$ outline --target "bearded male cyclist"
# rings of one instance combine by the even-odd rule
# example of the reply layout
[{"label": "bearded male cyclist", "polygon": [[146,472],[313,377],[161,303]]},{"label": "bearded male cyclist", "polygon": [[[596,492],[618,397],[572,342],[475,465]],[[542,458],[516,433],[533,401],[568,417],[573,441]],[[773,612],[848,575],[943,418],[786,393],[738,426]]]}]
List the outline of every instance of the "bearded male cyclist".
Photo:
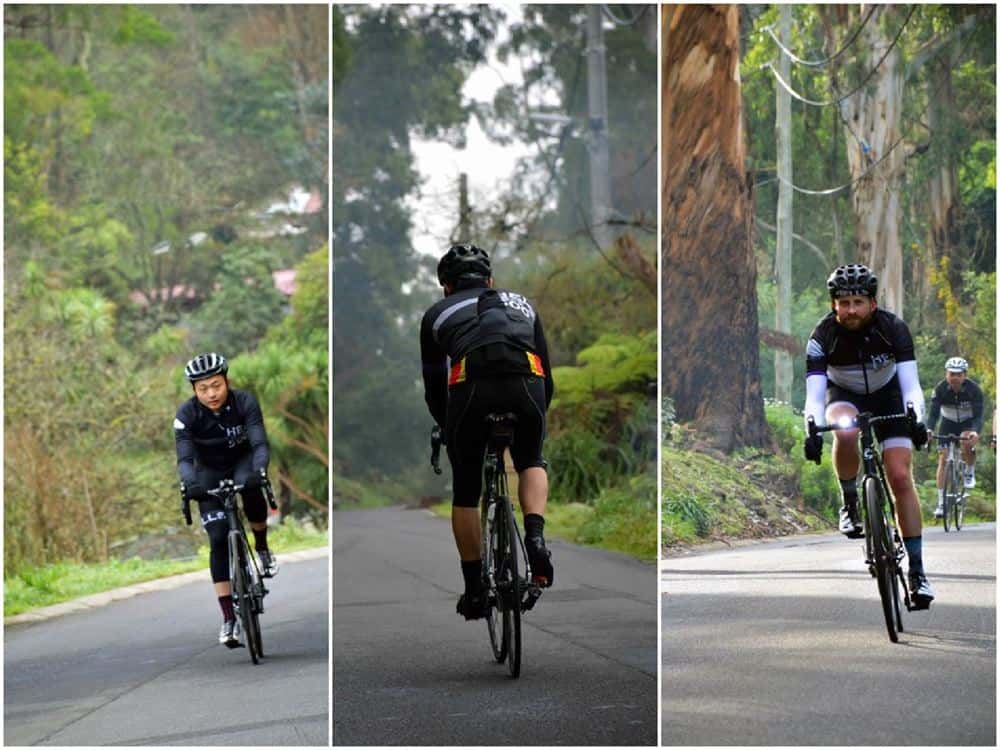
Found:
[{"label": "bearded male cyclist", "polygon": [[486,415],[496,412],[511,412],[518,416],[514,442],[510,449],[514,466],[519,475],[518,496],[524,517],[525,545],[536,584],[549,587],[554,579],[550,553],[543,536],[548,484],[542,449],[545,432],[545,416],[554,388],[541,321],[535,308],[523,295],[494,287],[489,254],[473,244],[453,245],[438,263],[437,274],[445,296],[426,311],[421,324],[421,353],[426,404],[443,433],[453,476],[452,527],[461,562],[465,591],[459,599],[456,611],[468,620],[483,617],[487,603],[483,580],[479,499],[482,488],[482,468],[487,439]]},{"label": "bearded male cyclist", "polygon": [[[927,443],[927,430],[921,422],[925,400],[920,386],[912,338],[906,323],[892,313],[877,308],[876,296],[878,285],[876,276],[866,265],[854,264],[837,267],[826,280],[832,309],[818,322],[807,344],[805,417],[820,425],[856,416],[862,410],[877,416],[903,413],[906,403],[912,403],[919,422],[912,428],[901,420],[878,423],[873,428],[881,447],[886,478],[895,498],[898,520],[909,562],[908,581],[914,608],[927,609],[934,597],[923,567],[921,512],[911,473],[912,450]],[[834,430],[832,454],[843,497],[839,528],[849,539],[864,536],[858,506],[857,478],[861,465],[857,428]],[[820,464],[823,443],[821,434],[805,438],[805,458]]]},{"label": "bearded male cyclist", "polygon": [[[964,439],[960,444],[962,456],[967,468],[963,478],[966,489],[975,488],[975,446],[982,428],[984,409],[983,393],[977,383],[967,377],[968,363],[963,357],[950,357],[945,364],[945,378],[936,385],[932,396],[927,422],[929,433],[934,430],[940,416],[939,434],[960,436]],[[941,519],[944,515],[944,489],[946,450],[939,447],[939,457],[937,473],[938,502],[933,516]]]},{"label": "bearded male cyclist", "polygon": [[252,530],[263,576],[271,577],[277,573],[277,563],[267,544],[267,504],[262,490],[269,459],[269,447],[261,410],[255,397],[247,391],[230,388],[226,358],[214,352],[194,357],[185,366],[185,376],[191,384],[194,395],[178,407],[173,425],[175,434],[178,470],[187,499],[198,501],[201,520],[210,541],[210,572],[223,617],[218,641],[231,649],[240,646],[240,633],[233,606],[228,557],[228,525],[225,511],[220,501],[206,492],[227,478],[244,487],[242,491],[244,510]]}]

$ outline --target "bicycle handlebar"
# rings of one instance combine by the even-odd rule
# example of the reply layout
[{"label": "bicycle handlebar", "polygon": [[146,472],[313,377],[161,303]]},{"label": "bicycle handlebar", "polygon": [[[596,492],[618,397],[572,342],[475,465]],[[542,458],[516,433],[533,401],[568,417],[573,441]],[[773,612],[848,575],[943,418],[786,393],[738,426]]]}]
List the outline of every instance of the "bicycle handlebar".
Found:
[{"label": "bicycle handlebar", "polygon": [[964,436],[951,434],[949,435],[943,435],[934,433],[930,433],[930,437],[940,442],[967,441],[972,439],[971,436]]},{"label": "bicycle handlebar", "polygon": [[430,460],[431,465],[435,473],[439,475],[442,473],[439,462],[440,456],[440,449],[444,442],[441,433],[440,427],[436,425],[432,428],[431,437],[431,446],[432,448]]},{"label": "bicycle handlebar", "polygon": [[[236,484],[232,479],[223,479],[216,488],[205,490],[206,494],[219,499],[231,494],[239,493],[245,488],[245,484]],[[260,487],[268,505],[272,510],[277,508],[272,485],[262,469]],[[185,484],[181,481],[180,486],[182,512],[187,526],[192,525],[192,517],[190,511],[190,498],[187,497]]]},{"label": "bicycle handlebar", "polygon": [[880,416],[872,416],[870,412],[862,412],[852,418],[842,417],[834,425],[816,426],[813,417],[808,417],[808,431],[810,437],[821,433],[839,430],[859,428],[861,421],[866,421],[870,425],[881,422],[894,421],[905,419],[909,421],[911,426],[917,423],[916,414],[912,403],[907,403],[907,412]]}]

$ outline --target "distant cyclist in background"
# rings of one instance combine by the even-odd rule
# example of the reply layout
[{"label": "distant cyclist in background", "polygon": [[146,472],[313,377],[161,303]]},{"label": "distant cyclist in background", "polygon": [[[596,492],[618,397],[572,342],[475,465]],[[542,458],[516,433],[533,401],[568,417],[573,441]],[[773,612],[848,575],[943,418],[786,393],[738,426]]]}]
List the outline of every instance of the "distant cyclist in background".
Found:
[{"label": "distant cyclist in background", "polygon": [[174,423],[178,469],[187,499],[198,501],[202,524],[210,540],[210,571],[223,617],[219,642],[231,648],[240,646],[240,636],[231,593],[227,537],[229,529],[225,512],[220,502],[205,491],[216,488],[222,479],[229,479],[244,486],[242,493],[245,513],[252,529],[263,575],[271,578],[277,571],[277,563],[267,544],[267,503],[262,491],[269,459],[269,447],[261,411],[257,401],[250,392],[229,388],[227,360],[215,352],[194,357],[185,366],[185,376],[192,385],[194,395],[178,407]]},{"label": "distant cyclist in background", "polygon": [[524,296],[505,290],[494,289],[490,259],[485,251],[472,244],[453,245],[439,262],[437,272],[445,297],[426,311],[421,323],[421,353],[426,404],[443,433],[453,473],[452,527],[461,562],[465,591],[458,601],[457,611],[468,619],[482,618],[487,602],[483,585],[480,516],[478,507],[482,486],[482,468],[487,439],[486,416],[490,413],[512,412],[517,415],[514,443],[509,450],[519,476],[518,495],[524,518],[525,546],[536,584],[547,586],[553,583],[553,567],[543,534],[548,485],[545,461],[542,456],[546,411],[552,397],[553,384],[546,343],[538,313]]},{"label": "distant cyclist in background", "polygon": [[[928,414],[927,424],[929,433],[933,432],[939,417],[941,422],[938,434],[959,435],[964,439],[960,444],[963,459],[967,467],[964,479],[965,488],[970,489],[975,488],[975,449],[982,427],[984,412],[984,400],[982,391],[976,382],[967,377],[968,363],[963,357],[952,357],[945,363],[945,378],[935,386]],[[937,475],[938,501],[934,514],[936,518],[943,518],[945,450],[940,448]]]},{"label": "distant cyclist in background", "polygon": [[[866,265],[854,264],[837,267],[826,281],[833,309],[816,324],[807,345],[805,418],[811,417],[820,426],[867,411],[876,416],[903,413],[906,403],[912,403],[919,423],[912,430],[903,420],[878,423],[873,428],[881,447],[886,478],[895,498],[898,520],[909,563],[908,582],[915,608],[928,608],[934,596],[923,568],[921,511],[911,472],[912,450],[927,443],[927,430],[920,422],[924,407],[911,334],[905,323],[892,313],[877,308],[876,296],[878,285],[876,276]],[[843,496],[839,528],[849,539],[864,536],[858,505],[857,478],[861,465],[857,428],[834,431],[832,455]],[[806,437],[805,457],[819,464],[823,446],[822,435]]]}]

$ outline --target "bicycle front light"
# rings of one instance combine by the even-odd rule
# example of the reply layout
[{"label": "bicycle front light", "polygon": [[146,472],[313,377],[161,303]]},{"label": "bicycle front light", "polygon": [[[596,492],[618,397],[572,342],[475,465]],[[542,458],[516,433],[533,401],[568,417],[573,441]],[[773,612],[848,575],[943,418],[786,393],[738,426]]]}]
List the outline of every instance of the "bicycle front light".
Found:
[{"label": "bicycle front light", "polygon": [[845,429],[851,428],[853,425],[853,418],[848,416],[844,416],[837,419],[837,424],[840,428]]}]

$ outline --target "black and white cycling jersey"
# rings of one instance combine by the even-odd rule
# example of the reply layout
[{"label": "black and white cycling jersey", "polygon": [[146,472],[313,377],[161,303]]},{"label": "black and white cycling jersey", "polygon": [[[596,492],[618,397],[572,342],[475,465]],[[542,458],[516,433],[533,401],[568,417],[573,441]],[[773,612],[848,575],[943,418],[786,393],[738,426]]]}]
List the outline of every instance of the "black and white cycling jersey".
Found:
[{"label": "black and white cycling jersey", "polygon": [[924,400],[918,377],[912,337],[906,324],[892,313],[877,309],[868,325],[859,330],[853,331],[841,325],[832,311],[823,317],[813,330],[806,347],[806,371],[807,385],[806,418],[811,417],[820,425],[825,424],[825,404],[828,382],[844,391],[862,396],[871,395],[891,385],[894,389],[897,382],[904,402],[913,403],[919,420],[923,418]]},{"label": "black and white cycling jersey", "polygon": [[968,425],[967,429],[980,433],[982,427],[984,411],[984,403],[983,392],[975,381],[966,378],[958,392],[951,389],[946,379],[941,380],[934,389],[928,415],[927,426],[934,430],[939,418],[951,423]]}]

